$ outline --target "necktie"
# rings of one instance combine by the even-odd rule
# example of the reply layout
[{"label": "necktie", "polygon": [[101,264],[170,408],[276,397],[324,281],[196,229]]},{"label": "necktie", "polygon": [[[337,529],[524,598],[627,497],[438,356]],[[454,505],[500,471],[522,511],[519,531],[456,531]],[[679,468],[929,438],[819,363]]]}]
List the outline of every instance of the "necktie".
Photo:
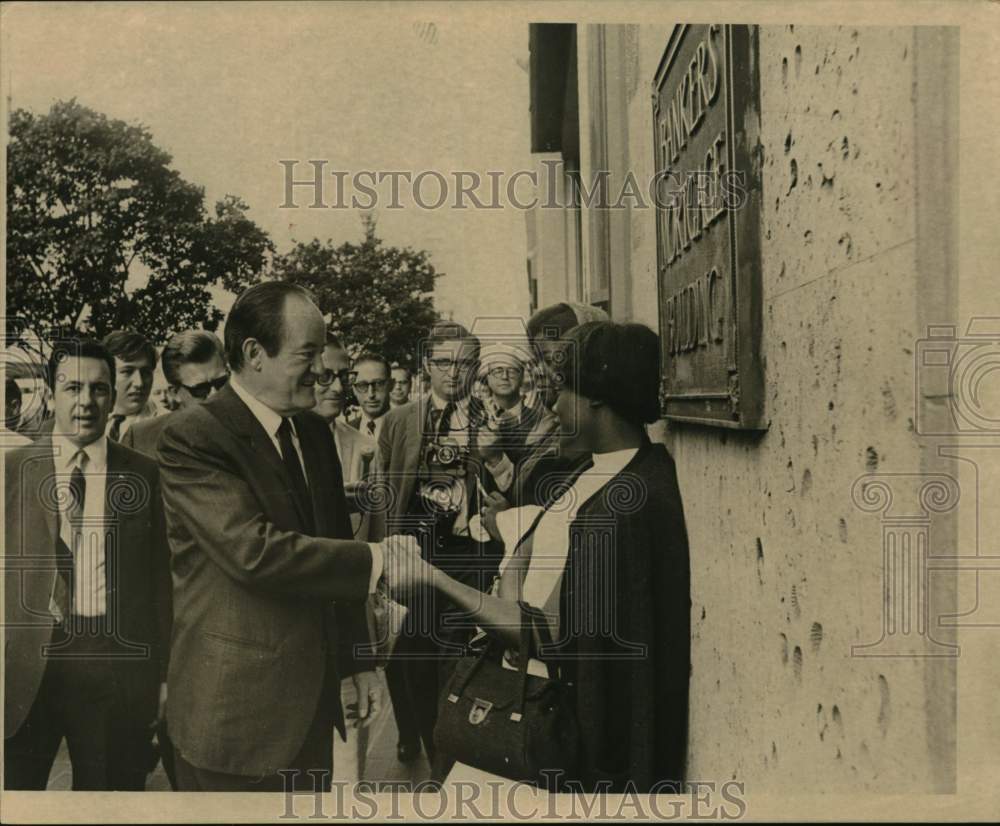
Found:
[{"label": "necktie", "polygon": [[375,436],[376,424],[375,420],[368,420],[366,426],[369,435],[373,437]]},{"label": "necktie", "polygon": [[456,409],[456,403],[449,401],[444,408],[438,411],[439,416],[437,420],[436,432],[437,436],[442,437],[447,435],[450,431],[450,421],[453,414]]},{"label": "necktie", "polygon": [[307,531],[311,533],[314,529],[313,514],[310,495],[299,457],[293,442],[291,419],[283,418],[277,432],[283,461],[292,481],[294,492],[306,519]]},{"label": "necktie", "polygon": [[112,424],[107,436],[113,441],[119,441],[121,428],[123,422],[126,417],[122,414],[114,414],[111,418]]},{"label": "necktie", "polygon": [[89,457],[82,448],[74,457],[67,496],[68,500],[64,516],[69,526],[70,548],[60,538],[57,544],[57,574],[52,597],[61,619],[66,620],[70,615],[73,590],[74,561],[82,541],[82,527],[86,493],[85,470]]}]

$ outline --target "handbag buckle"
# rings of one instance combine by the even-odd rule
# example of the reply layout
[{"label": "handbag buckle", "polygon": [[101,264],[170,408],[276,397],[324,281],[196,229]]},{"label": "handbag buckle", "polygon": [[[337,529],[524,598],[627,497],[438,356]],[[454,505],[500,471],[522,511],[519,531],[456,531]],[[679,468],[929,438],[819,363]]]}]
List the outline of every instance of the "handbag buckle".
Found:
[{"label": "handbag buckle", "polygon": [[478,725],[484,720],[489,712],[493,708],[493,703],[478,698],[474,698],[468,719],[471,725]]}]

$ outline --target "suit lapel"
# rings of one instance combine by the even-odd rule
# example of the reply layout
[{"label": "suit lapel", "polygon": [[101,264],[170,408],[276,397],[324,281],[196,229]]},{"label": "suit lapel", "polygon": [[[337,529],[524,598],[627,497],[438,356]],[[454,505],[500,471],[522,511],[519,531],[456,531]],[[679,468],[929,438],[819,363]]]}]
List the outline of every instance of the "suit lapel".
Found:
[{"label": "suit lapel", "polygon": [[128,480],[127,472],[128,468],[127,457],[122,446],[108,439],[107,464],[105,474],[105,499],[104,503],[105,537],[105,578],[108,610],[118,603],[112,598],[119,580],[120,568],[125,560],[118,550],[137,546],[126,539],[125,532],[132,528],[132,520],[127,518],[128,509],[115,507],[124,496],[137,495],[127,493],[128,489],[123,486],[137,483],[137,479]]},{"label": "suit lapel", "polygon": [[[22,496],[29,491],[39,491],[48,490],[50,486],[56,484],[53,447],[49,436],[45,441],[46,452],[37,459],[26,461],[25,479],[26,483],[22,489]],[[54,550],[59,536],[59,517],[56,507],[46,504],[41,509],[43,516],[42,523],[47,534],[40,546]],[[42,496],[43,500],[54,502],[54,497]],[[22,507],[26,506],[30,509],[33,503],[24,501]],[[7,520],[12,517],[8,513]]]},{"label": "suit lapel", "polygon": [[299,523],[299,530],[306,522],[301,507],[292,491],[293,485],[280,454],[270,437],[258,420],[231,387],[227,385],[203,406],[211,412],[223,425],[243,439],[253,453],[264,461],[280,482],[292,504],[292,508]]},{"label": "suit lapel", "polygon": [[[396,504],[397,514],[403,514],[407,512],[416,487],[416,476],[419,471],[423,438],[423,423],[427,409],[425,404],[421,400],[409,411],[408,420],[404,429],[403,463],[401,469],[399,488],[400,494],[399,500]],[[429,396],[426,403],[431,404]]]}]

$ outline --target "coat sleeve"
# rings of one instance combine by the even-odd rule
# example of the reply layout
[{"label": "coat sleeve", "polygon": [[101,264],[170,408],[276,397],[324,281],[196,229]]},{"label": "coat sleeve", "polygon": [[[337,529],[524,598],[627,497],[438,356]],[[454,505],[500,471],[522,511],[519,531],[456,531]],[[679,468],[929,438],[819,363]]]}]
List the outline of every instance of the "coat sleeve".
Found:
[{"label": "coat sleeve", "polygon": [[159,473],[154,476],[151,494],[151,520],[152,534],[151,539],[153,590],[156,602],[156,618],[160,681],[165,683],[167,676],[173,619],[172,600],[173,595],[170,562],[170,555]]},{"label": "coat sleeve", "polygon": [[[580,634],[581,628],[566,630],[576,641],[577,711],[582,733],[586,783],[592,786],[607,782],[613,792],[622,792],[630,781],[642,794],[659,782],[678,782],[683,779],[688,715],[688,687],[690,667],[690,603],[687,542],[679,499],[675,504],[662,502],[616,519],[612,542],[581,542],[581,552],[568,570],[570,602],[563,602],[562,617],[583,616],[588,624],[596,626],[597,634]],[[602,580],[606,587],[593,587]]]},{"label": "coat sleeve", "polygon": [[372,561],[367,543],[309,536],[279,528],[266,518],[257,497],[247,480],[238,472],[218,432],[187,416],[166,426],[160,438],[159,449],[164,497],[171,535],[185,535],[227,575],[246,587],[278,594],[361,601],[367,597]]},{"label": "coat sleeve", "polygon": [[[368,632],[367,602],[338,602],[335,606],[338,638],[337,661],[340,677],[350,676],[358,672],[374,670],[375,664],[370,647],[372,641]],[[369,650],[368,656],[364,656],[364,648]],[[358,651],[359,646],[362,650]]]}]

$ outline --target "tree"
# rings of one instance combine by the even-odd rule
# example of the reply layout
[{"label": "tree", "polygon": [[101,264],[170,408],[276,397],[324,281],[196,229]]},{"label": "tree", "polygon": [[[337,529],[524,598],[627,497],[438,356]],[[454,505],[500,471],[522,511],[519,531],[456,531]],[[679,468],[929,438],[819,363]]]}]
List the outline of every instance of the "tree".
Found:
[{"label": "tree", "polygon": [[209,289],[217,286],[236,293],[260,278],[274,247],[266,233],[247,217],[248,206],[238,197],[228,195],[215,205],[214,215],[206,214],[203,189],[184,180],[170,165],[172,157],[154,144],[148,129],[111,119],[74,101],[56,102],[45,116],[18,109],[11,113],[8,158],[7,312],[21,327],[8,330],[8,340],[23,338],[24,329],[44,340],[60,331],[80,331],[100,338],[115,328],[132,328],[161,343],[174,331],[194,327],[216,329],[223,316],[215,306]]},{"label": "tree", "polygon": [[330,241],[299,242],[288,254],[275,256],[272,271],[275,277],[298,283],[314,292],[321,310],[330,320],[329,326],[355,356],[363,350],[374,350],[389,360],[415,367],[420,340],[426,336],[438,317],[433,307],[432,293],[436,274],[427,252],[387,246],[375,235],[375,219],[370,215],[364,215],[364,240],[359,244],[345,243],[337,247]]}]

